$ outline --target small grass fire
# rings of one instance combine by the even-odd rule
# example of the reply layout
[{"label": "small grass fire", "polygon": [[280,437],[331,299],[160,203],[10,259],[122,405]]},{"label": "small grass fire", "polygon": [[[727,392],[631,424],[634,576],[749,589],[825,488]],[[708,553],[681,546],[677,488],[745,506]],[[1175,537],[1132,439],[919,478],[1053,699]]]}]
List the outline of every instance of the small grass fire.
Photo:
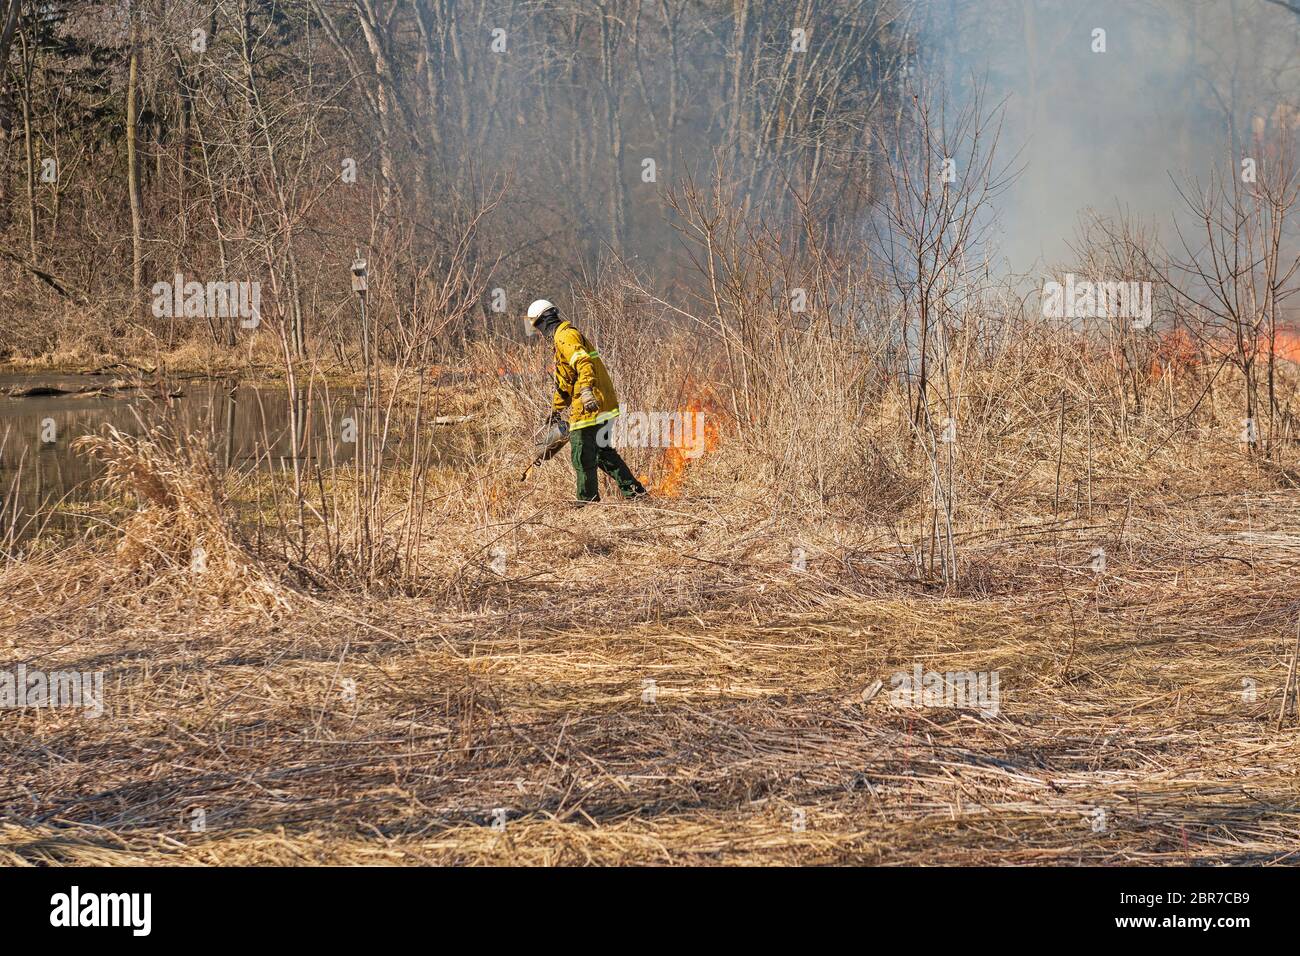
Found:
[{"label": "small grass fire", "polygon": [[653,477],[639,474],[639,478],[653,494],[667,497],[677,497],[681,494],[689,465],[704,454],[719,447],[720,437],[714,406],[708,399],[697,395],[689,400],[682,410],[670,413],[628,413],[621,424],[623,446],[662,447],[662,455],[652,468]]}]

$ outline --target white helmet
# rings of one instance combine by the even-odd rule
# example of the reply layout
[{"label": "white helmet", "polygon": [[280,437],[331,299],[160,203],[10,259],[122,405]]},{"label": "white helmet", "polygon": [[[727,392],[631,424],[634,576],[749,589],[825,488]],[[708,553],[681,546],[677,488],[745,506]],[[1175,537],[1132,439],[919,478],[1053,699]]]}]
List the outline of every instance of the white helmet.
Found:
[{"label": "white helmet", "polygon": [[530,321],[534,322],[549,310],[557,308],[549,301],[544,299],[540,299],[535,301],[528,307],[527,316]]}]

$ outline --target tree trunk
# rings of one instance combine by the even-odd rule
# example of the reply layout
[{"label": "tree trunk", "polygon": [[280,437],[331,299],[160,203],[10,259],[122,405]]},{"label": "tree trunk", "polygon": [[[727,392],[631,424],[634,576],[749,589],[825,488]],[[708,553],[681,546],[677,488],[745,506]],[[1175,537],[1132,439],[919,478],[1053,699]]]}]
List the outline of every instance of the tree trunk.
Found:
[{"label": "tree trunk", "polygon": [[137,28],[133,23],[131,33],[131,44],[128,73],[126,121],[128,164],[128,183],[132,228],[132,280],[133,296],[138,304],[142,286],[142,240],[141,236],[142,218],[139,185],[137,138],[137,113],[136,104],[138,77],[139,48]]},{"label": "tree trunk", "polygon": [[24,137],[26,193],[27,203],[29,243],[30,254],[33,262],[38,261],[35,191],[35,159],[31,121],[31,87],[32,71],[29,65],[25,70],[25,80],[22,98],[22,118]]}]

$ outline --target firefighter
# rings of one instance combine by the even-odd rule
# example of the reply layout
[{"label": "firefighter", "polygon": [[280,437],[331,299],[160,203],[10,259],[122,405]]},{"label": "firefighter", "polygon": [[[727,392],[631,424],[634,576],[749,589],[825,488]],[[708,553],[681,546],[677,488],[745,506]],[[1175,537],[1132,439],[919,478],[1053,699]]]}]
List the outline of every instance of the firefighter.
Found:
[{"label": "firefighter", "polygon": [[548,300],[533,301],[527,312],[529,323],[542,335],[553,341],[555,352],[554,392],[550,420],[555,425],[568,411],[571,458],[576,477],[577,501],[581,503],[599,501],[597,468],[609,474],[616,482],[624,498],[637,498],[648,494],[613,446],[611,431],[614,420],[620,412],[614,386],[600,355],[585,337],[570,322],[561,320],[557,308]]}]

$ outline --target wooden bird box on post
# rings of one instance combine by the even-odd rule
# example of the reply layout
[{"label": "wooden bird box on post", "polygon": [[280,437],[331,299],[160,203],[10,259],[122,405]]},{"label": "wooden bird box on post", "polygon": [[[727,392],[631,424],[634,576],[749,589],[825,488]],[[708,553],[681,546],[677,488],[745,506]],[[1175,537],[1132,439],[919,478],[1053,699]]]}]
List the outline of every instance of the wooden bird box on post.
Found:
[{"label": "wooden bird box on post", "polygon": [[357,257],[353,262],[351,267],[352,279],[352,290],[359,294],[367,291],[367,265],[366,260]]}]

